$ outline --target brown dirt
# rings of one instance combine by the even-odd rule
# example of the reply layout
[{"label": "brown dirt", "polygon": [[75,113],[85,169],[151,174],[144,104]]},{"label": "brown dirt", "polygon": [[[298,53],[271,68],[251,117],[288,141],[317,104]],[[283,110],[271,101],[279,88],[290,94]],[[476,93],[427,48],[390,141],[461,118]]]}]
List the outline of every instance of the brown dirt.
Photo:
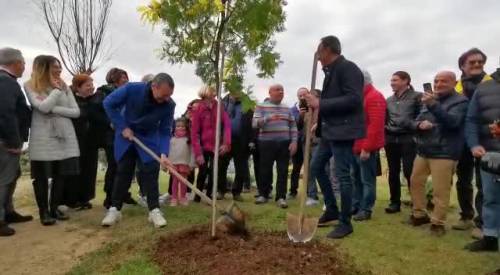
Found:
[{"label": "brown dirt", "polygon": [[345,274],[358,273],[353,271],[353,267],[342,260],[335,246],[313,241],[306,244],[295,244],[289,241],[285,232],[255,232],[245,240],[241,237],[226,235],[221,235],[214,239],[210,238],[208,228],[204,226],[183,231],[160,238],[159,243],[154,253],[154,259],[160,266],[164,274]]}]

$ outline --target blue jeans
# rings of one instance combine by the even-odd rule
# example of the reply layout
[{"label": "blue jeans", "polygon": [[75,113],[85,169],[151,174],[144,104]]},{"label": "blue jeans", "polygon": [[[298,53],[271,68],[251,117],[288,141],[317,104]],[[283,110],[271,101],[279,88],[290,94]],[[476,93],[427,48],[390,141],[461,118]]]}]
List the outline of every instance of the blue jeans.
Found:
[{"label": "blue jeans", "polygon": [[500,231],[500,176],[481,170],[481,176],[483,192],[484,199],[482,208],[483,228],[483,234],[486,236],[495,237],[499,237]]},{"label": "blue jeans", "polygon": [[[317,188],[316,179],[315,175],[311,172],[312,170],[312,161],[310,164],[310,170],[308,183],[307,188],[307,194],[308,198],[312,198],[313,199],[318,200],[318,192]],[[311,148],[311,160],[313,159],[317,152],[319,147],[319,145],[316,145]]]},{"label": "blue jeans", "polygon": [[317,146],[312,156],[310,168],[311,170],[311,177],[317,181],[323,194],[325,204],[327,211],[331,211],[331,215],[338,215],[338,210],[336,204],[334,193],[327,171],[325,168],[329,163],[332,153],[328,141],[322,141]]},{"label": "blue jeans", "polygon": [[336,177],[340,187],[341,201],[340,208],[339,225],[351,226],[351,216],[352,198],[353,186],[350,173],[352,164],[354,160],[354,155],[352,149],[354,141],[333,141],[329,142],[329,145],[334,157],[335,161],[335,169],[334,173]]},{"label": "blue jeans", "polygon": [[375,202],[376,196],[376,184],[377,162],[377,156],[376,152],[371,152],[369,158],[363,162],[358,155],[353,162],[351,174],[354,186],[353,195],[353,208],[366,212],[371,213]]}]

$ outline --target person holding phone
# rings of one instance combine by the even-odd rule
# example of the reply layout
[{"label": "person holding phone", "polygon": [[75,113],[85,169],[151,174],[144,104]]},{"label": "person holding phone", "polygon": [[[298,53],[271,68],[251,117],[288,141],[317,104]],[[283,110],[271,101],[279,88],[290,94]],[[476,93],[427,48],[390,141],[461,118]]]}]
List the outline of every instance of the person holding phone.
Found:
[{"label": "person holding phone", "polygon": [[306,88],[303,87],[298,89],[297,94],[298,101],[294,105],[291,109],[292,114],[295,120],[297,126],[298,134],[297,152],[292,158],[292,163],[293,165],[291,174],[290,185],[289,198],[295,198],[297,194],[300,172],[304,161],[303,156],[303,142],[305,141],[304,122],[304,118],[306,113],[308,109],[307,104],[305,97],[310,91]]},{"label": "person holding phone", "polygon": [[[416,144],[417,156],[414,162],[411,178],[411,194],[413,205],[412,214],[408,223],[415,226],[431,223],[431,235],[440,236],[445,235],[445,225],[450,197],[451,185],[456,164],[461,155],[464,144],[464,136],[463,125],[468,102],[466,97],[457,93],[454,88],[456,84],[456,75],[450,71],[441,71],[434,78],[434,91],[427,89],[421,98],[424,108],[413,123],[413,128],[418,129],[416,135]],[[433,200],[435,206],[429,218],[426,209],[427,204],[425,187],[429,174],[432,178]]]}]

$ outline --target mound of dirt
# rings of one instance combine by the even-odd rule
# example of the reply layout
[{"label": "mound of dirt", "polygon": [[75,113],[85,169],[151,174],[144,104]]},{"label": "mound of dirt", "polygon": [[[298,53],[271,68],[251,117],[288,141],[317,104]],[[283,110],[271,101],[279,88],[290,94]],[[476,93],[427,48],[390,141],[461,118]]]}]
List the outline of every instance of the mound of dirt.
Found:
[{"label": "mound of dirt", "polygon": [[334,246],[314,241],[304,244],[294,244],[288,240],[285,232],[256,232],[244,239],[240,237],[228,235],[221,235],[214,239],[209,236],[209,231],[207,227],[196,227],[191,229],[160,238],[159,242],[154,252],[154,259],[160,266],[164,274],[342,274],[353,273],[352,266],[342,260]]}]

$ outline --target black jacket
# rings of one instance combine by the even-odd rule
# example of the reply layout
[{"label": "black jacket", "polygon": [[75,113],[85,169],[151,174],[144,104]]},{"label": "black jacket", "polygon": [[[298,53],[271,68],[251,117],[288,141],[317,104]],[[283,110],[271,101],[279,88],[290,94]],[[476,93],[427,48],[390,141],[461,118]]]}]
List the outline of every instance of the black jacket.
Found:
[{"label": "black jacket", "polygon": [[319,125],[317,135],[323,139],[333,141],[344,141],[353,140],[365,137],[366,133],[365,126],[363,104],[363,95],[364,77],[357,65],[340,55],[334,62],[324,68],[325,76],[322,93],[320,99],[320,106],[318,124]]},{"label": "black jacket", "polygon": [[406,143],[413,142],[413,136],[416,130],[413,122],[418,115],[422,106],[421,101],[422,93],[414,91],[413,89],[409,89],[402,93],[400,97],[393,95],[386,100],[387,104],[386,121],[385,125],[386,143]]},{"label": "black jacket", "polygon": [[29,130],[31,122],[31,110],[28,106],[24,95],[16,79],[16,77],[3,70],[0,70],[0,93],[2,97],[0,100],[0,142],[4,143],[4,147],[18,149],[22,147],[23,142],[28,141]]},{"label": "black jacket", "polygon": [[[246,113],[242,112],[241,116],[240,127],[240,132],[237,136],[232,131],[232,140],[236,140],[240,142],[240,144],[247,148],[249,143],[253,141],[255,135],[254,130],[252,127],[253,110],[248,110]],[[234,110],[234,105],[242,103],[233,99],[228,95],[222,99],[222,103],[225,111],[227,112],[230,119],[232,120],[235,116],[234,112],[230,110]]]},{"label": "black jacket", "polygon": [[418,130],[416,135],[417,153],[421,156],[427,158],[447,159],[458,160],[460,157],[465,144],[464,133],[464,123],[468,102],[467,98],[453,90],[453,92],[439,98],[437,103],[431,106],[427,106],[423,107],[415,122],[413,122],[414,128],[418,128],[418,124],[422,121],[427,120],[433,123],[434,127],[429,130]]}]

